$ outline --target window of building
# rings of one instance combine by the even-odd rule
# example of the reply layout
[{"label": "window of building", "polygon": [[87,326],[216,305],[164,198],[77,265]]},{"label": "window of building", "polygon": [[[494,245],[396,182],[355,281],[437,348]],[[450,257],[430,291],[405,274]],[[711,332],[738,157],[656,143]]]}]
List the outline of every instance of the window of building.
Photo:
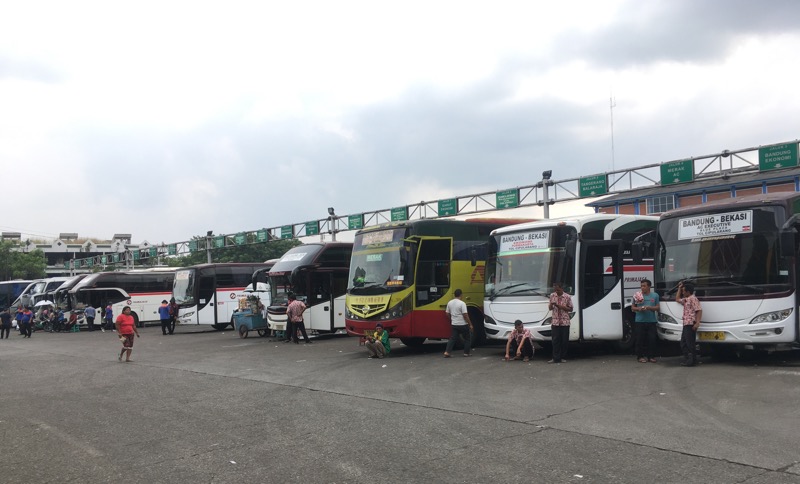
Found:
[{"label": "window of building", "polygon": [[655,214],[662,213],[675,208],[675,199],[674,195],[663,195],[661,196],[657,196],[651,197],[647,199],[647,206],[648,214]]}]

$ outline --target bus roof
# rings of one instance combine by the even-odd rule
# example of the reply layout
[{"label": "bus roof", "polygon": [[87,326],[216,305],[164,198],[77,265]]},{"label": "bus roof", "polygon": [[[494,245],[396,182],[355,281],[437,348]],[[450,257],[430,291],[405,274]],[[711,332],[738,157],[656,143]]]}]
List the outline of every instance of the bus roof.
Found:
[{"label": "bus roof", "polygon": [[224,262],[222,263],[206,263],[189,266],[178,268],[175,270],[202,269],[218,267],[233,267],[256,266],[265,266],[269,263],[261,262],[248,262],[244,263],[238,262]]},{"label": "bus roof", "polygon": [[599,221],[625,221],[648,220],[655,222],[659,218],[655,216],[616,214],[608,214],[599,213],[595,214],[581,215],[550,219],[514,225],[500,228],[493,231],[492,235],[519,231],[522,230],[532,230],[546,228],[561,225],[566,225],[574,227],[579,231],[587,223]]},{"label": "bus roof", "polygon": [[749,206],[760,205],[777,205],[786,206],[800,197],[800,193],[796,192],[778,192],[774,193],[761,194],[727,199],[715,201],[700,205],[695,205],[674,209],[664,213],[660,218],[669,218],[694,214],[699,214],[706,213],[710,211],[735,210],[740,210]]}]

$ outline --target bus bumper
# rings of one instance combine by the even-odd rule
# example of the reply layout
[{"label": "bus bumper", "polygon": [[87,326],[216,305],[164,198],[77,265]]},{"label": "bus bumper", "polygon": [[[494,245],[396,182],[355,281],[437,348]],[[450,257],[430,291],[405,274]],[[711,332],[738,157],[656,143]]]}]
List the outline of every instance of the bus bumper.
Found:
[{"label": "bus bumper", "polygon": [[[726,323],[701,324],[697,332],[696,339],[697,343],[708,344],[738,344],[759,345],[790,344],[796,340],[794,322],[791,317],[788,321],[764,324],[750,324],[745,321],[741,321]],[[683,324],[678,324],[658,322],[658,335],[660,339],[675,342],[680,342],[683,329]]]},{"label": "bus bumper", "polygon": [[399,318],[379,320],[359,320],[345,319],[346,333],[351,336],[363,336],[365,332],[374,331],[378,323],[382,324],[384,329],[389,333],[389,336],[395,338],[410,337],[412,325],[412,319],[411,312]]}]

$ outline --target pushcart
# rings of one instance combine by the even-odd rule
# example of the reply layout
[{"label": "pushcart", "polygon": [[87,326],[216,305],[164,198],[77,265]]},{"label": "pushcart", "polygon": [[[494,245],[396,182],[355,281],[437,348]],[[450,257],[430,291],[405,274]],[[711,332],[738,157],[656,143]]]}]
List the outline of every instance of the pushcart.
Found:
[{"label": "pushcart", "polygon": [[269,324],[263,316],[261,310],[262,305],[258,296],[253,294],[240,299],[239,304],[239,309],[233,314],[235,330],[240,338],[247,338],[250,331],[256,331],[260,336],[265,337],[270,335],[270,331]]}]

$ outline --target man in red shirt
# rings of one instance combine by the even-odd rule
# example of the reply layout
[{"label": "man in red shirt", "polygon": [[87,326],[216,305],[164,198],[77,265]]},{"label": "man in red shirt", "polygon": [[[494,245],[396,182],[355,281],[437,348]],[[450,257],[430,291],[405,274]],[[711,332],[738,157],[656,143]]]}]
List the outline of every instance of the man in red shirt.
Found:
[{"label": "man in red shirt", "polygon": [[118,358],[121,362],[124,354],[127,350],[126,362],[132,361],[131,356],[134,336],[139,337],[138,329],[135,326],[135,322],[133,316],[131,316],[131,310],[130,306],[125,306],[122,312],[116,319],[115,324],[117,332],[120,336],[123,346]]}]

